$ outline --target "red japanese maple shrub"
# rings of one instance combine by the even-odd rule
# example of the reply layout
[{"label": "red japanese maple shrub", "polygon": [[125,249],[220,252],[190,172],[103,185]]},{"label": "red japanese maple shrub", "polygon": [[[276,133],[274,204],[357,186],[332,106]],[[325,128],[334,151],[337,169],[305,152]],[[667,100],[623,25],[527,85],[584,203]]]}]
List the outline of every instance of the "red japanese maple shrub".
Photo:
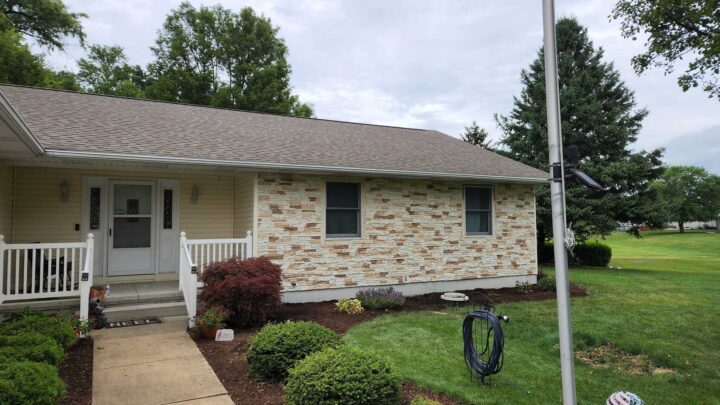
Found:
[{"label": "red japanese maple shrub", "polygon": [[235,258],[213,263],[206,267],[200,279],[206,284],[199,298],[210,306],[220,306],[227,310],[230,315],[228,321],[238,326],[245,326],[263,324],[273,315],[281,303],[281,269],[265,257],[242,260]]}]

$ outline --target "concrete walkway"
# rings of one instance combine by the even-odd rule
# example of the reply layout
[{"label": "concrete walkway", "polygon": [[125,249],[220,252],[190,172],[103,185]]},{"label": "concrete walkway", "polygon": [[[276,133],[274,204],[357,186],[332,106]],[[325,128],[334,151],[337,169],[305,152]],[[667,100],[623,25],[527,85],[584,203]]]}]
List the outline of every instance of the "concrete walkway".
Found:
[{"label": "concrete walkway", "polygon": [[93,333],[94,342],[93,405],[118,404],[199,404],[220,405],[233,404],[225,389],[195,344],[185,331],[186,317],[164,318],[162,324],[100,330]]}]

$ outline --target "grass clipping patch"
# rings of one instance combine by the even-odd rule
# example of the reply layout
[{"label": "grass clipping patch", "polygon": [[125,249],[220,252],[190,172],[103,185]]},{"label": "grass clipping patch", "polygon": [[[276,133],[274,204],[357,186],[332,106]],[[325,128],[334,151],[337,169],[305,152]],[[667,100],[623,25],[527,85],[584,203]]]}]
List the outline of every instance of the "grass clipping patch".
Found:
[{"label": "grass clipping patch", "polygon": [[673,369],[660,367],[656,365],[648,355],[638,354],[629,354],[619,347],[610,343],[606,343],[583,351],[576,351],[575,356],[582,362],[591,367],[602,368],[611,368],[616,372],[631,375],[650,375],[671,374],[676,372]]}]

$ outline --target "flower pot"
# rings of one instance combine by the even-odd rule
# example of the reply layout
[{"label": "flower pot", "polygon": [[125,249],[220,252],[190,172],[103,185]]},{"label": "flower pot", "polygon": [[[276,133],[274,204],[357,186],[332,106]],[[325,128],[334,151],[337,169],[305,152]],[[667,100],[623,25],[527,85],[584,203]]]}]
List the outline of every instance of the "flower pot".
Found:
[{"label": "flower pot", "polygon": [[220,328],[219,326],[215,326],[210,328],[201,329],[201,333],[205,338],[214,340],[217,332]]}]

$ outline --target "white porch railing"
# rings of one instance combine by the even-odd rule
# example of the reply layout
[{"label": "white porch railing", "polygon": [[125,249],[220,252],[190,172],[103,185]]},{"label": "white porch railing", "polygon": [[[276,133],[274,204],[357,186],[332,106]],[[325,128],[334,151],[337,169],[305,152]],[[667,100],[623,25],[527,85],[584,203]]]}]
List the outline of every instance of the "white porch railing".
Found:
[{"label": "white porch railing", "polygon": [[181,232],[180,241],[179,274],[179,285],[182,292],[186,307],[188,318],[188,327],[195,327],[195,318],[197,314],[197,266],[190,253],[188,242],[185,232]]},{"label": "white porch railing", "polygon": [[57,243],[38,243],[8,244],[4,242],[4,236],[0,234],[0,302],[22,300],[31,300],[74,297],[79,297],[83,273],[87,272],[88,281],[92,281],[92,262],[93,235],[89,234],[86,242]]},{"label": "white porch railing", "polygon": [[188,315],[188,327],[194,327],[197,310],[198,277],[210,263],[224,260],[234,257],[245,259],[253,256],[252,251],[252,234],[248,230],[246,238],[230,239],[187,239],[186,232],[181,232],[180,241],[179,274],[179,286],[184,298]]},{"label": "white porch railing", "polygon": [[229,239],[202,239],[186,240],[192,260],[198,267],[198,274],[202,274],[206,266],[211,263],[224,260],[233,257],[238,257],[241,259],[252,257],[252,235],[249,230],[245,238]]}]

